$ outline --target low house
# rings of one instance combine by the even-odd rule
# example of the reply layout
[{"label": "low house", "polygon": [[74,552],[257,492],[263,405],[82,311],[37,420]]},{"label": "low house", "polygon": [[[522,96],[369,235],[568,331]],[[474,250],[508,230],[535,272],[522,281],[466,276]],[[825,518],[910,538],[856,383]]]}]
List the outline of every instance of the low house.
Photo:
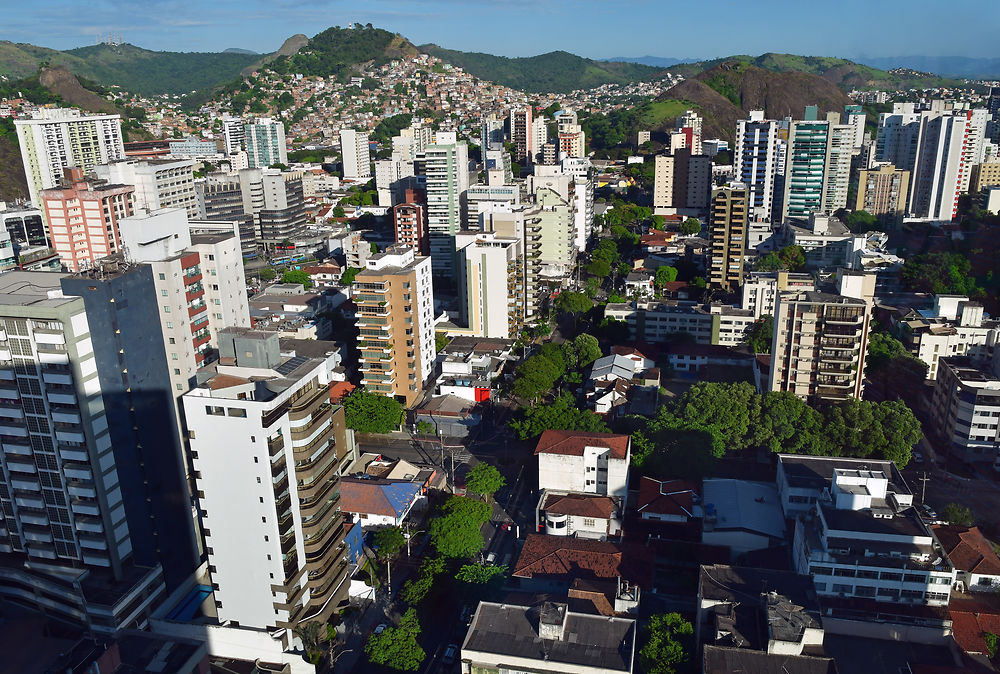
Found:
[{"label": "low house", "polygon": [[422,499],[420,485],[413,482],[350,478],[346,477],[341,479],[340,491],[341,495],[341,511],[351,516],[352,521],[365,526],[400,526],[408,516],[412,508]]},{"label": "low house", "polygon": [[441,371],[436,384],[436,394],[457,396],[472,402],[481,402],[490,398],[507,361],[512,359],[513,340],[459,336],[453,338],[439,353],[437,359]]},{"label": "low house", "polygon": [[653,555],[646,547],[571,537],[528,534],[511,575],[525,591],[543,593],[547,592],[566,593],[576,580],[611,580],[620,579],[644,589],[650,589],[653,579]]},{"label": "low house", "polygon": [[333,285],[339,283],[342,273],[342,269],[338,264],[331,262],[327,262],[311,266],[304,267],[303,269],[309,276],[313,284],[317,286],[322,286]]},{"label": "low house", "polygon": [[608,417],[616,417],[623,416],[626,412],[630,389],[629,381],[623,380],[616,380],[608,382],[595,383],[595,389],[587,395],[588,405],[595,413]]},{"label": "low house", "polygon": [[695,485],[683,480],[659,480],[643,475],[640,482],[637,509],[641,519],[673,523],[685,524],[703,516],[702,509]]},{"label": "low house", "polygon": [[617,345],[611,348],[611,355],[616,356],[621,356],[633,361],[633,371],[640,371],[655,367],[655,362],[643,353],[634,347]]},{"label": "low house", "polygon": [[626,276],[625,281],[625,286],[626,294],[629,298],[636,297],[646,298],[652,296],[654,291],[654,278],[652,274],[644,269],[629,272]]},{"label": "low house", "polygon": [[621,535],[621,499],[603,496],[544,490],[536,508],[536,527],[538,532],[556,536],[566,536],[604,540]]},{"label": "low house", "polygon": [[535,455],[538,459],[538,488],[618,497],[622,498],[626,496],[631,452],[631,439],[629,435],[548,429],[543,432],[536,447]]},{"label": "low house", "polygon": [[964,652],[975,656],[990,657],[993,650],[988,640],[987,634],[1000,635],[1000,612],[994,602],[987,602],[980,598],[970,600],[953,598],[948,608],[952,622],[952,634],[956,644]]},{"label": "low house", "polygon": [[956,569],[956,590],[961,591],[984,592],[996,592],[1000,587],[1000,559],[978,527],[971,527],[951,525],[936,525],[932,528],[944,551]]},{"label": "low house", "polygon": [[735,350],[726,346],[705,344],[687,343],[676,343],[669,346],[668,361],[676,372],[698,372],[707,367],[734,368],[751,368],[754,360],[754,355],[749,353]]}]

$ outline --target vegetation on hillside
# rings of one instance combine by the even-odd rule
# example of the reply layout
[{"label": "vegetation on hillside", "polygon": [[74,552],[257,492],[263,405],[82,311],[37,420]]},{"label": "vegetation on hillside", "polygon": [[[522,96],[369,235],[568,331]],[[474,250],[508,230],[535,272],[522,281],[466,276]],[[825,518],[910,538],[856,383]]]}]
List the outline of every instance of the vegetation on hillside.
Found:
[{"label": "vegetation on hillside", "polygon": [[655,79],[665,73],[663,69],[633,63],[593,61],[564,51],[556,51],[531,57],[511,58],[475,52],[465,52],[446,49],[429,43],[418,48],[423,52],[462,68],[467,72],[478,78],[531,93],[564,93],[579,89],[587,89],[610,83],[625,83]]},{"label": "vegetation on hillside", "polygon": [[307,45],[294,54],[280,57],[271,62],[268,67],[276,72],[284,74],[291,73],[309,76],[332,76],[344,78],[350,73],[355,65],[370,61],[381,63],[411,53],[415,53],[415,49],[405,40],[396,34],[368,25],[349,29],[337,26],[329,28],[311,38]]}]

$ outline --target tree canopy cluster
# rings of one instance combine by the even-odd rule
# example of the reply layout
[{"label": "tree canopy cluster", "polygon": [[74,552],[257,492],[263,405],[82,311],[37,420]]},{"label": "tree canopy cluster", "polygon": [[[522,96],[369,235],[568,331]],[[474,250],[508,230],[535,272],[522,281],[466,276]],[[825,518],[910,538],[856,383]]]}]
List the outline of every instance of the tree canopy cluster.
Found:
[{"label": "tree canopy cluster", "polygon": [[530,406],[522,408],[508,424],[521,440],[527,440],[538,437],[546,430],[571,430],[591,432],[610,432],[609,428],[601,417],[587,409],[581,408],[570,393],[564,393],[548,404]]},{"label": "tree canopy cluster", "polygon": [[776,252],[773,251],[762,257],[758,258],[754,266],[754,270],[771,272],[785,270],[795,272],[804,269],[806,265],[806,261],[804,249],[800,246],[796,245],[789,245]]},{"label": "tree canopy cluster", "polygon": [[977,286],[975,278],[971,275],[971,264],[968,258],[958,253],[942,252],[935,252],[908,257],[901,270],[901,280],[907,290],[937,294],[951,294],[964,295],[972,297],[981,294],[982,290]]},{"label": "tree canopy cluster", "polygon": [[676,674],[678,666],[688,662],[694,642],[694,632],[692,624],[677,613],[651,615],[646,631],[646,641],[639,651],[639,661],[646,674]]},{"label": "tree canopy cluster", "polygon": [[313,283],[309,274],[303,270],[287,270],[282,274],[281,283],[290,283],[301,284],[306,289],[312,288]]},{"label": "tree canopy cluster", "polygon": [[491,464],[484,462],[480,462],[471,469],[466,476],[466,491],[468,493],[485,497],[487,501],[506,484],[506,480],[497,468]]},{"label": "tree canopy cluster", "polygon": [[760,395],[750,383],[702,383],[694,385],[671,404],[662,406],[653,418],[629,417],[625,421],[632,425],[633,463],[644,472],[665,472],[694,477],[708,472],[714,460],[728,453],[761,448],[773,452],[883,459],[894,461],[901,469],[910,461],[912,447],[922,438],[920,423],[906,405],[899,401],[877,402],[852,399],[827,405],[821,410],[812,407],[790,392],[768,392]]},{"label": "tree canopy cluster", "polygon": [[772,315],[765,315],[753,323],[747,331],[742,342],[750,346],[754,354],[771,353],[774,324]]},{"label": "tree canopy cluster", "polygon": [[379,634],[372,634],[365,645],[365,652],[372,663],[386,666],[402,671],[417,671],[426,657],[426,653],[417,641],[422,630],[415,608],[411,607],[403,615],[397,627],[387,627]]},{"label": "tree canopy cluster", "polygon": [[606,238],[602,238],[591,253],[591,260],[588,264],[585,269],[587,273],[600,278],[604,278],[609,276],[613,267],[620,261],[620,255],[618,246],[613,239]]},{"label": "tree canopy cluster", "polygon": [[397,429],[402,422],[404,410],[402,405],[396,398],[375,394],[360,387],[355,389],[345,398],[343,403],[345,410],[345,422],[348,427],[360,432],[371,433],[387,433]]},{"label": "tree canopy cluster", "polygon": [[[588,334],[582,334],[559,345],[551,342],[542,345],[538,352],[528,358],[517,367],[513,393],[520,398],[534,400],[551,391],[562,378],[566,377],[578,383],[583,380],[581,370],[589,365],[601,356],[600,346],[596,338]],[[590,299],[583,297],[589,303]]]},{"label": "tree canopy cluster", "polygon": [[696,235],[700,233],[702,228],[701,222],[697,219],[692,217],[688,217],[680,224],[679,229],[680,233],[686,235]]},{"label": "tree canopy cluster", "polygon": [[481,526],[491,518],[492,506],[486,502],[462,496],[452,495],[442,506],[439,515],[431,520],[429,532],[432,544],[441,556],[448,558],[471,558],[483,548],[484,542],[481,532]]}]

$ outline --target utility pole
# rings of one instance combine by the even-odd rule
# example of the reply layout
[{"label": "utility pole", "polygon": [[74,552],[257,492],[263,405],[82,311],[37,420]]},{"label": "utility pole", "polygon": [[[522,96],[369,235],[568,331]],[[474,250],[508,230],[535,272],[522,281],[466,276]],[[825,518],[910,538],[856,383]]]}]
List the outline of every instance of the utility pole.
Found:
[{"label": "utility pole", "polygon": [[922,485],[921,500],[921,505],[925,504],[926,483],[930,480],[926,471],[924,471],[921,477],[917,480],[921,481]]}]

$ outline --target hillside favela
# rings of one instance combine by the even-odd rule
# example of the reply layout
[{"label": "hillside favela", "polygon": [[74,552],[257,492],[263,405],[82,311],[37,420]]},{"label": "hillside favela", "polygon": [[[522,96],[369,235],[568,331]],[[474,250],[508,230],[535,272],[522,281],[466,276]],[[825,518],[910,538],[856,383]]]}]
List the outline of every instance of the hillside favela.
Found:
[{"label": "hillside favela", "polygon": [[1000,3],[985,0],[860,2],[699,3],[409,0],[312,1],[42,0],[0,6],[0,674],[989,674],[1000,666]]}]

